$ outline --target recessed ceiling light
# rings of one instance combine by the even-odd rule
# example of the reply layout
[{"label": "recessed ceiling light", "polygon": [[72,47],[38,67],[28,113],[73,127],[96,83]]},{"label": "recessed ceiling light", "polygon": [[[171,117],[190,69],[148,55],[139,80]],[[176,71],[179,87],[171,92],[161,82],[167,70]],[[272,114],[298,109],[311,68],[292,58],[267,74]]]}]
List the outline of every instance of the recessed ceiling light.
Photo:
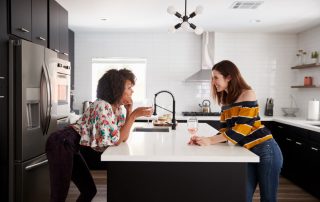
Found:
[{"label": "recessed ceiling light", "polygon": [[101,18],[100,20],[102,21],[106,21],[108,19],[106,18]]}]

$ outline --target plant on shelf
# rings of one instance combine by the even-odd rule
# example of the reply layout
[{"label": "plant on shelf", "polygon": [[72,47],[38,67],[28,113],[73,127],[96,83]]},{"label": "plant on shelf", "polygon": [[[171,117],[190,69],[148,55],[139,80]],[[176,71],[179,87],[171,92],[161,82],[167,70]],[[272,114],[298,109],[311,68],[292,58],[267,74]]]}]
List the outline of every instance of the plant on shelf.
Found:
[{"label": "plant on shelf", "polygon": [[311,57],[314,63],[317,64],[319,63],[319,55],[318,51],[313,51],[315,52],[311,52]]}]

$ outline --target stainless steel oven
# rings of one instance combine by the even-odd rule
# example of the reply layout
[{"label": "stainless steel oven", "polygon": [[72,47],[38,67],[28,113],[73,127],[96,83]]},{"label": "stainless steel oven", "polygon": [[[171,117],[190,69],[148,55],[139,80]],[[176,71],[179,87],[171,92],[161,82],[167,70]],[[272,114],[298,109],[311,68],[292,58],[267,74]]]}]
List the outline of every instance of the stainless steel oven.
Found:
[{"label": "stainless steel oven", "polygon": [[70,111],[70,90],[71,84],[70,75],[71,71],[70,62],[68,61],[62,60],[58,60],[57,65],[54,72],[53,84],[54,94],[54,98],[56,106],[56,115],[58,119],[61,118],[66,117],[69,115]]}]

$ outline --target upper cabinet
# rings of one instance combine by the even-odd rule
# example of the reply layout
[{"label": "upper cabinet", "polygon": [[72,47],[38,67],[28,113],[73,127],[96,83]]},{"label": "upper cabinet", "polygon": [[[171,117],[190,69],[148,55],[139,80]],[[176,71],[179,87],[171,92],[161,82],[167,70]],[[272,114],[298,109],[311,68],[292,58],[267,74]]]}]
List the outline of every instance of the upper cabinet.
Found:
[{"label": "upper cabinet", "polygon": [[68,41],[68,12],[59,4],[54,0],[49,0],[49,48],[59,53],[59,57],[63,59],[68,59],[69,54]]},{"label": "upper cabinet", "polygon": [[47,47],[47,28],[48,30],[47,23],[48,16],[47,1],[45,0],[11,0],[10,3],[11,18],[10,23],[10,33],[19,37]]},{"label": "upper cabinet", "polygon": [[11,7],[10,5],[11,11],[11,34],[12,34],[25,39],[31,41],[31,32],[32,26],[31,19],[31,15],[32,7],[31,9],[32,4],[31,0],[11,0]]},{"label": "upper cabinet", "polygon": [[48,28],[48,4],[47,0],[32,0],[32,41],[38,44],[40,44],[46,47],[47,47],[48,40],[48,36],[47,32]]}]

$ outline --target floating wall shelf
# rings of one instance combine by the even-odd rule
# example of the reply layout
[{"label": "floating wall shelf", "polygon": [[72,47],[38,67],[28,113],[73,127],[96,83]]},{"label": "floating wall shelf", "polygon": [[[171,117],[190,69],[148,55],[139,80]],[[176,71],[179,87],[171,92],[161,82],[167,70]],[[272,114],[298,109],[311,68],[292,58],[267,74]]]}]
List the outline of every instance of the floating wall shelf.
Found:
[{"label": "floating wall shelf", "polygon": [[291,67],[291,69],[299,69],[314,68],[319,68],[320,66],[320,64],[312,63],[313,64],[308,64],[302,65]]}]

